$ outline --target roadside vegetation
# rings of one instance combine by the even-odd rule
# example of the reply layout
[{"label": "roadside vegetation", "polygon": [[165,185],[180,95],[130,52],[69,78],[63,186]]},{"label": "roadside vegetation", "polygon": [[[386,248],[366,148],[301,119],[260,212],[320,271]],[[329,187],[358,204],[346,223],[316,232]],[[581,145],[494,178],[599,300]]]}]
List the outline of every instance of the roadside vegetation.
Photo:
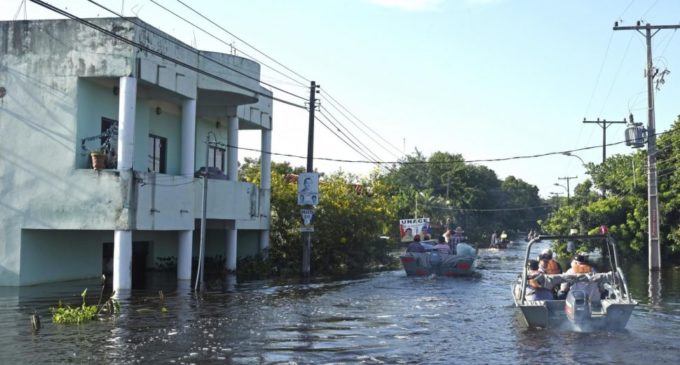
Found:
[{"label": "roadside vegetation", "polygon": [[[397,164],[384,169],[376,169],[367,179],[341,172],[322,176],[320,180],[320,201],[315,210],[313,224],[315,231],[312,237],[312,270],[315,275],[351,275],[397,267],[398,263],[394,252],[405,248],[398,240],[399,218],[429,217],[435,236],[440,235],[448,228],[463,227],[470,241],[486,246],[493,230],[524,231],[537,228],[536,222],[545,217],[552,207],[548,202],[540,200],[537,187],[511,176],[501,181],[492,169],[466,163],[461,155],[439,152],[427,157],[417,151]],[[239,262],[237,274],[242,277],[259,278],[266,276],[298,276],[302,266],[302,243],[300,207],[297,203],[297,174],[305,171],[304,167],[293,167],[288,163],[272,164],[272,208],[270,249],[266,260],[248,258]],[[247,159],[240,169],[241,180],[259,183],[260,168],[258,159]]]},{"label": "roadside vegetation", "polygon": [[[643,260],[647,258],[648,239],[647,170],[647,150],[639,150],[631,154],[609,156],[603,164],[587,164],[590,179],[578,185],[575,189],[575,193],[568,205],[565,197],[556,202],[560,207],[542,222],[543,231],[552,234],[568,234],[574,227],[581,234],[592,234],[598,232],[600,225],[607,225],[611,234],[618,244],[620,256],[630,259]],[[680,120],[677,120],[668,132],[658,136],[657,143],[657,162],[660,217],[661,260],[676,262],[680,261],[680,170],[676,170],[680,163]],[[559,242],[556,247],[558,253],[566,255],[566,242]]]}]

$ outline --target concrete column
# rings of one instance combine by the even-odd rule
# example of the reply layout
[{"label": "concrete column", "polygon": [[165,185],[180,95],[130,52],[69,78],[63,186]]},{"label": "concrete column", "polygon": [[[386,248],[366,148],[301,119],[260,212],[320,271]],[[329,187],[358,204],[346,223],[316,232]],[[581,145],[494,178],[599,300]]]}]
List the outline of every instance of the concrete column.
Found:
[{"label": "concrete column", "polygon": [[117,231],[114,232],[114,244],[113,267],[113,290],[127,289],[131,289],[131,274],[132,252],[132,231]]},{"label": "concrete column", "polygon": [[226,262],[226,267],[227,271],[232,272],[236,272],[237,262],[237,237],[238,229],[227,229],[227,239]]},{"label": "concrete column", "polygon": [[[188,99],[183,101],[182,108],[181,133],[181,174],[186,177],[192,177],[195,170],[195,149],[196,111],[196,99]],[[192,264],[193,230],[179,231],[179,237],[177,258],[177,276],[178,280],[191,280]]]},{"label": "concrete column", "polygon": [[268,230],[263,230],[261,231],[260,232],[260,252],[263,256],[264,259],[266,257],[269,246],[269,239],[270,231]]},{"label": "concrete column", "polygon": [[193,176],[195,169],[195,148],[196,114],[196,99],[188,99],[183,101],[182,108],[181,135],[181,174],[184,176]]},{"label": "concrete column", "polygon": [[177,267],[177,280],[190,280],[192,271],[192,258],[193,236],[193,230],[185,230],[179,232],[178,252]]},{"label": "concrete column", "polygon": [[121,77],[119,87],[119,101],[117,159],[117,170],[128,170],[132,168],[134,157],[135,114],[136,110],[136,96],[137,82],[136,78],[130,77]]},{"label": "concrete column", "polygon": [[[264,128],[261,132],[261,178],[260,187],[262,196],[261,197],[261,208],[260,217],[264,217],[268,222],[270,217],[271,181],[271,155],[272,131]],[[269,229],[260,231],[260,252],[265,254],[269,246]]]},{"label": "concrete column", "polygon": [[227,169],[227,176],[229,181],[238,181],[238,141],[239,121],[238,117],[234,116],[235,117],[229,117],[228,124],[228,142],[229,146],[234,146],[228,148]]},{"label": "concrete column", "polygon": [[[130,77],[121,77],[119,83],[118,139],[117,150],[117,169],[120,171],[131,171],[133,167],[134,155],[134,144],[137,82],[136,78]],[[132,239],[132,232],[129,230],[117,230],[114,232],[113,283],[113,290],[119,291],[120,290],[131,289]]]}]

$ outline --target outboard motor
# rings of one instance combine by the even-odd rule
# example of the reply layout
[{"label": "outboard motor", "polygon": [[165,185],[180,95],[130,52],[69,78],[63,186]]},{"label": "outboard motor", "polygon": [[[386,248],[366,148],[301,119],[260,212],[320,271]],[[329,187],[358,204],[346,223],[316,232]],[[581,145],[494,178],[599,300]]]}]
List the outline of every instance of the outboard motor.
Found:
[{"label": "outboard motor", "polygon": [[584,291],[571,289],[568,294],[565,303],[565,312],[568,319],[572,322],[580,324],[588,320],[590,316],[590,311],[586,294]]},{"label": "outboard motor", "polygon": [[599,291],[597,288],[597,284],[586,282],[576,282],[572,287],[567,295],[565,303],[565,313],[570,321],[577,324],[581,324],[588,321],[591,317],[592,312],[591,305],[591,300],[599,301]]}]

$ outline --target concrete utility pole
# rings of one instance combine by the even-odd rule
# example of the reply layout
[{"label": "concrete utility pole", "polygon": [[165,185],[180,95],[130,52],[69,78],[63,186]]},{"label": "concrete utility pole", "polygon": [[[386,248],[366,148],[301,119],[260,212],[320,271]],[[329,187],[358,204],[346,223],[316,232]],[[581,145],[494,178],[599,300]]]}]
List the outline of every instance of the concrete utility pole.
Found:
[{"label": "concrete utility pole", "polygon": [[[558,177],[558,180],[566,180],[567,186],[566,188],[567,192],[567,205],[570,205],[570,181],[571,179],[575,179],[578,177],[576,176],[572,177]],[[559,185],[558,183],[557,185]]]},{"label": "concrete utility pole", "polygon": [[606,137],[606,129],[612,124],[627,124],[625,117],[623,121],[612,121],[602,120],[602,121],[598,118],[594,121],[589,121],[584,118],[583,123],[588,124],[598,124],[602,129],[603,134],[602,145],[603,148],[602,153],[602,163],[606,162],[606,144],[607,146]]},{"label": "concrete utility pole", "polygon": [[[315,81],[311,81],[309,104],[309,117],[308,140],[307,167],[307,172],[313,172],[314,130],[314,125],[315,117],[314,115],[316,107],[316,96],[318,85],[316,85]],[[303,264],[302,271],[303,277],[307,278],[310,274],[311,252],[311,240],[312,232],[303,232],[304,241],[303,244]],[[313,209],[314,207],[310,205],[309,209]]]},{"label": "concrete utility pole", "polygon": [[[661,25],[653,26],[650,24],[643,25],[638,21],[636,26],[625,26],[619,27],[617,21],[612,30],[635,30],[645,36],[647,52],[647,67],[646,71],[647,83],[648,105],[647,146],[648,170],[648,198],[649,256],[649,271],[657,271],[661,269],[660,250],[659,220],[658,193],[656,159],[656,141],[655,118],[653,86],[653,78],[658,73],[654,71],[652,58],[651,39],[660,29],[679,29],[680,25]],[[645,32],[641,32],[644,28]],[[656,30],[652,33],[652,29]]]}]

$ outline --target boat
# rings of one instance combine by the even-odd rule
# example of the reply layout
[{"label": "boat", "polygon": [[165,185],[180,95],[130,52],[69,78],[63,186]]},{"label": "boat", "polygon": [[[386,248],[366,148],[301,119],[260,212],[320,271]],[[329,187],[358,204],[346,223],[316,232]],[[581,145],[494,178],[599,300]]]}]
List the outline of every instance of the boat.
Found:
[{"label": "boat", "polygon": [[[515,305],[520,311],[523,322],[529,327],[554,328],[566,328],[589,331],[598,329],[615,330],[624,329],[637,303],[630,295],[624,274],[619,265],[616,250],[616,244],[609,234],[582,236],[552,236],[548,235],[535,237],[528,243],[522,272],[513,284],[511,289]],[[528,283],[527,276],[527,269],[533,244],[543,239],[553,240],[560,239],[599,240],[603,245],[602,252],[606,252],[608,259],[601,261],[608,266],[608,271],[592,274],[567,274],[545,275],[540,285],[546,289],[551,290],[563,283],[568,283],[571,287],[565,299],[541,300],[528,300],[526,291]]]},{"label": "boat", "polygon": [[433,240],[420,242],[425,248],[426,252],[408,252],[400,256],[400,259],[407,276],[427,276],[434,275],[451,277],[456,276],[468,276],[473,274],[475,265],[476,251],[470,244],[464,243],[458,243],[456,246],[456,254],[442,254],[431,248],[437,243]]}]

